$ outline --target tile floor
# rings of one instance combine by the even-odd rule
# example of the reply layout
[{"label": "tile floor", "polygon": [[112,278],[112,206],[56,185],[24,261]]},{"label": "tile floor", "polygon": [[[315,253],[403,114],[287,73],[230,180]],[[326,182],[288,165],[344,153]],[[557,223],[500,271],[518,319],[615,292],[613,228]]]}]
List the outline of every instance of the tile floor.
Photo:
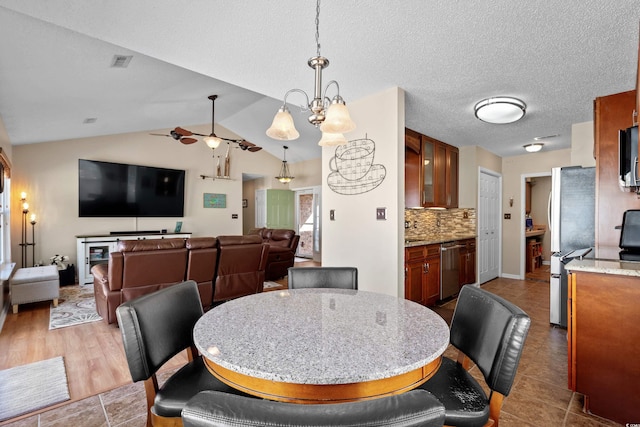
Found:
[{"label": "tile floor", "polygon": [[[550,326],[548,321],[549,303],[549,282],[544,280],[525,280],[497,279],[482,285],[484,289],[499,294],[519,306],[531,316],[532,323],[512,392],[505,400],[500,421],[501,427],[518,426],[544,427],[567,426],[615,426],[619,424],[582,412],[582,396],[567,390],[566,330]],[[10,427],[81,426],[105,426],[109,427],[124,426],[145,426],[145,398],[142,383],[136,383],[121,387],[114,390],[16,421],[5,425]],[[435,309],[449,322],[456,301],[452,301]],[[445,354],[455,358],[455,351],[450,349]],[[479,371],[473,367],[474,375],[479,376]]]}]

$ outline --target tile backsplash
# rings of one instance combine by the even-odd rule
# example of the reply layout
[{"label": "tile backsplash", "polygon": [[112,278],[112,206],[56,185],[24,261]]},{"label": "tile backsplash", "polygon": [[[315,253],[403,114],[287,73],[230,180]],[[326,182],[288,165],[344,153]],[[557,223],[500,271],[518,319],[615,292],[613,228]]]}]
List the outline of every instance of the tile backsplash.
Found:
[{"label": "tile backsplash", "polygon": [[443,235],[463,235],[476,234],[476,214],[475,209],[469,208],[458,208],[454,209],[439,210],[429,209],[405,209],[405,238],[413,239]]}]

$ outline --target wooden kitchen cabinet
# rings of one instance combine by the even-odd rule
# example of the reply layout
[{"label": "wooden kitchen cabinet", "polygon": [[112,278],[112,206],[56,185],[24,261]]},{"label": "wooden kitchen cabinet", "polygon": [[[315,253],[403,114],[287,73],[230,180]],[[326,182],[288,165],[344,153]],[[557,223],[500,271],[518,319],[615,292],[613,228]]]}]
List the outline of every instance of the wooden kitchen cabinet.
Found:
[{"label": "wooden kitchen cabinet", "polygon": [[459,284],[461,289],[464,284],[472,284],[476,282],[476,239],[466,239],[459,242],[462,247],[459,252],[460,260]]},{"label": "wooden kitchen cabinet", "polygon": [[405,248],[405,299],[419,303],[426,306],[431,306],[435,304],[439,297],[440,283],[440,244],[426,245]]},{"label": "wooden kitchen cabinet", "polygon": [[568,325],[567,329],[568,349],[568,389],[584,394],[584,410],[594,414],[623,424],[640,419],[640,408],[637,403],[640,392],[640,364],[636,363],[640,348],[640,313],[635,302],[640,300],[640,278],[636,276],[579,271],[570,271],[568,283]]},{"label": "wooden kitchen cabinet", "polygon": [[618,259],[620,230],[615,228],[622,223],[623,215],[626,210],[640,208],[640,201],[634,192],[624,192],[619,189],[619,148],[618,131],[632,126],[632,115],[636,102],[636,91],[630,91],[612,95],[596,98],[594,105],[594,148],[596,159],[596,179],[595,236],[595,257],[600,258]]},{"label": "wooden kitchen cabinet", "polygon": [[458,208],[458,185],[459,153],[458,148],[419,133],[409,129],[405,129],[405,207],[412,207],[420,206],[425,207],[435,207]]}]

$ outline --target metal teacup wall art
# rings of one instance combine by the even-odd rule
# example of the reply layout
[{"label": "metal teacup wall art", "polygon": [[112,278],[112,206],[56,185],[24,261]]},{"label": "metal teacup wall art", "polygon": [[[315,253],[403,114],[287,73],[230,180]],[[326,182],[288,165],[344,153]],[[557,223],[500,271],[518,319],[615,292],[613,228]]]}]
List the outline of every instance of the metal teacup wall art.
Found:
[{"label": "metal teacup wall art", "polygon": [[346,195],[355,195],[368,192],[379,186],[385,178],[387,172],[383,164],[374,164],[375,150],[375,142],[365,136],[365,139],[358,139],[349,141],[346,145],[341,145],[336,148],[334,156],[330,159],[329,166],[332,172],[327,176],[327,183],[330,189],[336,193]]}]

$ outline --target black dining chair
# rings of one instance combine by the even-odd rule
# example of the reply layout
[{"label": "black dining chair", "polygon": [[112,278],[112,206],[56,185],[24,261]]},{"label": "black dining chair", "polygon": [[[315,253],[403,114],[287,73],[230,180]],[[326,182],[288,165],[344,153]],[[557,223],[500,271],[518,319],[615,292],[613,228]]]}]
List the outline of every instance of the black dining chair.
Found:
[{"label": "black dining chair", "polygon": [[[459,350],[457,362],[443,356],[442,364],[436,374],[420,387],[429,391],[445,405],[445,425],[462,427],[490,425],[498,426],[503,400],[510,393],[531,321],[528,315],[518,307],[506,300],[489,292],[474,286],[466,285],[460,291],[450,328],[450,343]],[[480,383],[467,371],[472,367],[471,362],[475,363],[483,376],[491,394],[488,399]]]},{"label": "black dining chair", "polygon": [[[193,329],[196,322],[203,315],[203,311],[196,282],[186,281],[137,298],[124,303],[115,310],[122,337],[124,349],[133,382],[144,381],[147,404],[147,426],[181,425],[181,412],[188,400],[203,390],[213,390],[229,393],[240,393],[216,379],[206,368],[193,342]],[[186,348],[189,362],[173,374],[159,388],[156,374],[161,365]]]},{"label": "black dining chair", "polygon": [[297,404],[255,399],[212,391],[201,392],[187,403],[182,413],[184,427],[218,427],[229,426],[240,427],[244,426],[261,427],[303,427],[307,426],[322,427],[358,426],[377,427],[439,427],[444,425],[444,407],[434,396],[423,390],[413,390],[398,395],[356,402],[328,404]]},{"label": "black dining chair", "polygon": [[353,267],[290,267],[288,270],[288,289],[313,288],[336,288],[358,290],[358,273],[357,268]]}]

